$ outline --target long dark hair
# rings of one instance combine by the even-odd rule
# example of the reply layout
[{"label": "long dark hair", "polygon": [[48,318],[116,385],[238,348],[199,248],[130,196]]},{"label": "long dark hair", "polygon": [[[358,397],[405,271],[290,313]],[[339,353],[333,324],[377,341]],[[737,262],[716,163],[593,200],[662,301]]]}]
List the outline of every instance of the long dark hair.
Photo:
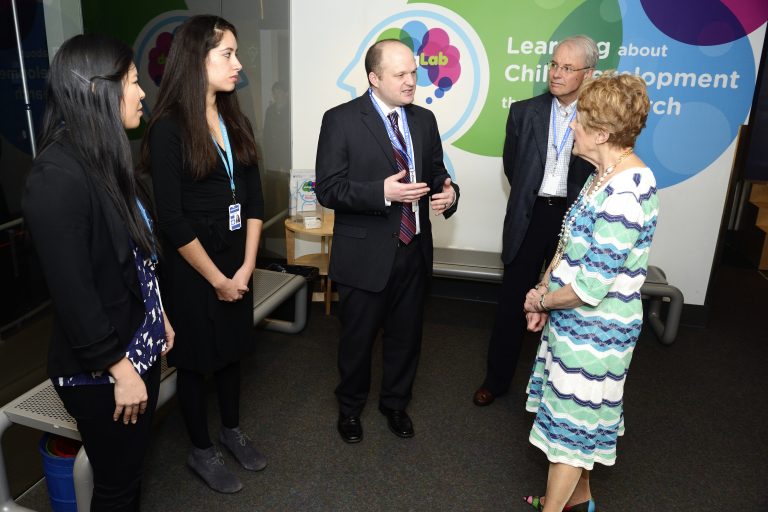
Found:
[{"label": "long dark hair", "polygon": [[[149,135],[156,121],[167,115],[174,115],[181,125],[185,164],[195,180],[203,179],[215,168],[218,155],[212,142],[206,118],[206,98],[208,83],[205,63],[210,50],[218,45],[227,30],[237,37],[235,26],[220,17],[211,15],[198,15],[188,19],[177,30],[166,62],[157,102],[142,145],[142,167],[149,170]],[[247,117],[241,112],[235,91],[216,93],[217,108],[226,125],[234,157],[243,165],[257,164],[256,146],[251,125]]]},{"label": "long dark hair", "polygon": [[116,39],[107,36],[91,34],[76,36],[64,42],[51,63],[46,90],[46,103],[41,140],[41,151],[50,145],[60,141],[76,149],[91,181],[104,190],[110,198],[134,242],[149,256],[154,249],[153,237],[136,203],[136,198],[140,196],[147,209],[149,205],[146,194],[137,182],[128,138],[122,122],[121,111],[124,81],[133,62],[133,52],[128,46]]}]

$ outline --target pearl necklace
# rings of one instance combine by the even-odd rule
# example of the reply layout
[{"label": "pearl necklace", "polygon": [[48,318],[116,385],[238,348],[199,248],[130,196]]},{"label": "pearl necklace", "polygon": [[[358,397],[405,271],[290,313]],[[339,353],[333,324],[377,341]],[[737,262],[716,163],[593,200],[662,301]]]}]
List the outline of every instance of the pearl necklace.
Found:
[{"label": "pearl necklace", "polygon": [[[596,184],[594,183],[595,173],[591,174],[587,183],[580,192],[575,202],[570,206],[565,215],[561,224],[558,243],[551,267],[553,271],[560,263],[565,252],[565,248],[571,236],[572,229],[575,222],[584,212],[588,203],[592,201],[597,194],[606,178],[611,175],[617,166],[627,157],[633,153],[633,149],[629,148],[622,153],[614,164],[606,168],[604,172],[600,175]],[[574,208],[578,205],[578,209]]]}]

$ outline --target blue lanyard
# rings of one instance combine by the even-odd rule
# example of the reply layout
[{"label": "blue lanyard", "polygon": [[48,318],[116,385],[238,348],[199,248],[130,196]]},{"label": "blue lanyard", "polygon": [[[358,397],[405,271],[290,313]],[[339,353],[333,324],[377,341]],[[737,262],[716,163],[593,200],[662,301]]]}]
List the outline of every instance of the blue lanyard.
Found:
[{"label": "blue lanyard", "polygon": [[[399,116],[403,124],[403,134],[406,145],[406,148],[400,148],[405,152],[408,159],[408,164],[409,168],[412,168],[414,159],[410,133],[404,109],[400,107]],[[369,95],[371,95],[371,101],[383,121],[389,137],[392,144],[400,147],[401,145],[387,116],[382,111],[373,95],[372,89],[369,88]]]},{"label": "blue lanyard", "polygon": [[[143,218],[150,232],[153,233],[153,227],[152,222],[144,206],[137,196],[136,203]],[[151,256],[151,261],[156,264],[157,260],[157,254],[154,248],[155,243],[153,235],[152,240],[153,244],[153,248]]]},{"label": "blue lanyard", "polygon": [[555,98],[553,98],[553,103],[551,109],[551,119],[553,138],[557,159],[559,159],[561,153],[570,135],[571,131],[570,125],[576,115],[576,111],[575,107],[568,122],[567,128],[562,138],[558,143],[557,131],[556,112],[558,110],[556,102],[559,101]]},{"label": "blue lanyard", "polygon": [[233,204],[237,203],[235,193],[235,185],[233,171],[234,170],[232,153],[228,136],[227,130],[220,112],[218,116],[221,134],[224,145],[224,149],[226,152],[226,159],[212,133],[211,136],[218,153],[222,160],[230,182],[230,187],[232,192]]}]

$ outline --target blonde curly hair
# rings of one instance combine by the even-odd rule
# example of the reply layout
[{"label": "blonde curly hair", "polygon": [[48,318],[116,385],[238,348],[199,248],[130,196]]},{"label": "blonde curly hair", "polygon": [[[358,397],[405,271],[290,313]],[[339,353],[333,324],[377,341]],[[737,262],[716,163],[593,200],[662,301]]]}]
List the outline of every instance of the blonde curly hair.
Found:
[{"label": "blonde curly hair", "polygon": [[606,72],[596,78],[586,80],[580,89],[577,106],[579,121],[589,131],[603,131],[609,134],[608,143],[620,148],[633,147],[638,136],[645,126],[650,107],[650,102],[647,94],[645,82],[638,76],[613,72]]}]

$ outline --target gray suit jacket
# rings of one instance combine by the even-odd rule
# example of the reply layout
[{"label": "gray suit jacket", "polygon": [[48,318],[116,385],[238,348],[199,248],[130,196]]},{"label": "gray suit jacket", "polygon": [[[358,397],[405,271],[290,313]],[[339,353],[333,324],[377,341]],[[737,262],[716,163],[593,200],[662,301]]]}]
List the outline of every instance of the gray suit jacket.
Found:
[{"label": "gray suit jacket", "polygon": [[[506,211],[503,230],[502,260],[507,265],[516,257],[530,224],[533,207],[543,179],[547,153],[547,144],[551,110],[552,94],[546,93],[530,99],[513,103],[510,107],[506,128],[506,135],[503,154],[503,167],[511,188]],[[575,200],[585,181],[595,167],[579,157],[572,156],[569,165],[567,191],[569,204]]]}]

